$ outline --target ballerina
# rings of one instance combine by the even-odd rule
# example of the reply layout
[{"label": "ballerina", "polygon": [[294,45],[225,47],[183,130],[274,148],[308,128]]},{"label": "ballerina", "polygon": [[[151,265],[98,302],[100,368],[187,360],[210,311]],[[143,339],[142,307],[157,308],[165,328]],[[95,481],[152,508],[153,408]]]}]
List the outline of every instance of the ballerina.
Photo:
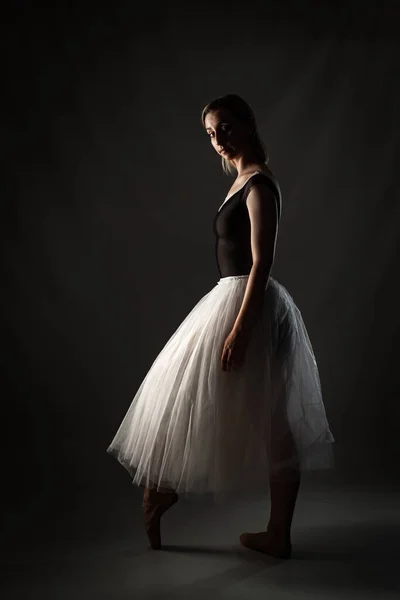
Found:
[{"label": "ballerina", "polygon": [[291,525],[302,471],[333,468],[332,436],[325,412],[317,364],[301,313],[289,293],[272,275],[282,204],[281,190],[277,179],[268,165],[268,158],[250,106],[239,96],[231,94],[212,101],[202,110],[201,121],[213,148],[221,158],[225,173],[237,172],[237,177],[213,219],[216,259],[220,277],[216,285],[199,300],[161,350],[141,384],[108,450],[129,472],[135,484],[144,487],[143,506],[146,532],[152,549],[161,549],[160,521],[163,514],[178,501],[179,494],[212,492],[216,499],[241,489],[269,491],[271,496],[271,514],[265,531],[240,534],[240,541],[245,547],[283,558],[291,557]]}]

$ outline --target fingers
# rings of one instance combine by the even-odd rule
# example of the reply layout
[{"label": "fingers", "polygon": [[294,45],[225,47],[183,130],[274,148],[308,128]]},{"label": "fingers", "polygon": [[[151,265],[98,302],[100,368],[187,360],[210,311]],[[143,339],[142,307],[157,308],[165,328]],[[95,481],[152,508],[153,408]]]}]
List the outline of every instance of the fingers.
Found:
[{"label": "fingers", "polygon": [[221,360],[221,366],[223,371],[226,371],[228,368],[228,354],[229,350],[225,348],[224,348],[222,353]]},{"label": "fingers", "polygon": [[230,369],[230,356],[231,352],[229,348],[224,347],[221,359],[221,366],[223,371],[229,371]]},{"label": "fingers", "polygon": [[231,371],[235,371],[239,369],[243,361],[239,361],[238,359],[234,359],[232,355],[232,350],[229,348],[224,348],[224,350],[221,358],[221,362],[222,370],[230,372]]}]

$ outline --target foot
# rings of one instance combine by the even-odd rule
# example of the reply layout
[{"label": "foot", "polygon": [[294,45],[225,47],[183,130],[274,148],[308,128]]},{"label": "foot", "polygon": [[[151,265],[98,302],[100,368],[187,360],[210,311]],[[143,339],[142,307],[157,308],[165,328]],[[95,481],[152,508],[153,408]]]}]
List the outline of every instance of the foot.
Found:
[{"label": "foot", "polygon": [[145,520],[145,530],[150,544],[150,548],[156,550],[161,550],[161,544],[160,521],[163,514],[174,504],[178,501],[178,495],[175,493],[161,493],[154,490],[146,490],[142,506]]},{"label": "foot", "polygon": [[267,531],[256,533],[242,533],[240,536],[240,541],[242,545],[250,549],[262,552],[278,558],[290,558],[292,547],[289,540],[284,540],[271,532]]}]

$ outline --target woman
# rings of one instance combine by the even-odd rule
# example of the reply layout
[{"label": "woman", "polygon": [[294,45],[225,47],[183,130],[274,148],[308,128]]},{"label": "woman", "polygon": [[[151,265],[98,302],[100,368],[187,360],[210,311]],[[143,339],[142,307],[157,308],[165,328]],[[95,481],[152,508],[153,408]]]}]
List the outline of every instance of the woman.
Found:
[{"label": "woman", "polygon": [[146,531],[152,548],[161,549],[160,518],[178,499],[178,493],[212,492],[216,499],[227,493],[245,489],[271,491],[271,513],[266,532],[241,534],[240,540],[243,545],[275,556],[289,558],[291,553],[290,529],[302,471],[334,467],[332,447],[334,440],[328,424],[322,399],[318,370],[312,348],[300,312],[286,289],[271,277],[282,204],[279,184],[268,166],[265,148],[258,133],[254,115],[248,104],[237,95],[228,95],[212,101],[202,111],[202,123],[214,149],[221,157],[225,173],[237,170],[237,177],[214,218],[217,263],[220,275],[219,281],[192,309],[158,355],[138,390],[124,419],[108,449],[131,474],[134,483],[144,487],[143,505]]}]

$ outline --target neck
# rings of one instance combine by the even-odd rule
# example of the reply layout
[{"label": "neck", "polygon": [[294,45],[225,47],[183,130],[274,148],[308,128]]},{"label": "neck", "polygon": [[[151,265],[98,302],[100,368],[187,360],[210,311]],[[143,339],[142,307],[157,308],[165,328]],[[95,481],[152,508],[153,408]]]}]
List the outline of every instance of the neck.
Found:
[{"label": "neck", "polygon": [[258,158],[254,155],[243,155],[236,158],[232,159],[232,163],[236,169],[238,173],[238,177],[246,174],[251,171],[254,171],[262,169],[265,167],[265,164]]}]

